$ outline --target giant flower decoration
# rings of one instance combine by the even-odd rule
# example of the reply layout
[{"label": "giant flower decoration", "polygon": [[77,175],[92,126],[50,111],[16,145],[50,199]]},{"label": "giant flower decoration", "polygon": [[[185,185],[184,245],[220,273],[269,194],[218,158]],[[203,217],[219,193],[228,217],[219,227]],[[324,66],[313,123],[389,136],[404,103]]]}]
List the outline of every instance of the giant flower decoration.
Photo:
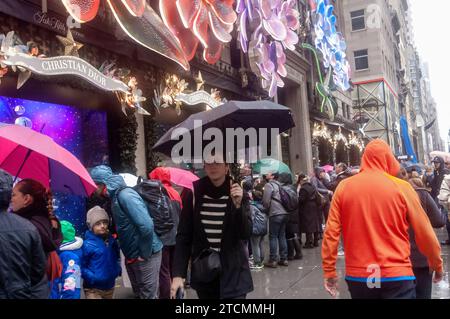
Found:
[{"label": "giant flower decoration", "polygon": [[349,62],[346,58],[346,43],[341,33],[337,32],[336,26],[337,18],[333,13],[334,11],[334,6],[330,4],[331,0],[310,0],[311,7],[314,26],[315,40],[315,46],[322,54],[324,67],[328,69],[331,66],[333,70],[333,80],[335,85],[345,91],[350,88],[351,71]]},{"label": "giant flower decoration", "polygon": [[295,46],[298,42],[298,37],[296,31],[299,27],[299,14],[295,7],[295,0],[238,0],[237,4],[237,8],[239,23],[239,38],[242,50],[246,53],[248,52],[252,71],[261,76],[262,86],[269,92],[269,96],[272,97],[276,94],[277,88],[285,86],[282,78],[287,76],[287,72],[285,66],[286,60],[285,49],[295,50]]},{"label": "giant flower decoration", "polygon": [[230,34],[233,29],[237,16],[233,8],[234,0],[160,0],[160,13],[165,24],[175,35],[181,44],[183,50],[188,60],[191,60],[194,56],[199,42],[203,47],[203,57],[208,63],[213,64],[217,62],[220,58],[224,43],[230,42],[233,38]]},{"label": "giant flower decoration", "polygon": [[[117,22],[124,32],[137,43],[170,59],[181,65],[185,70],[189,70],[189,63],[179,43],[170,30],[166,27],[161,19],[157,14],[146,2],[146,0],[106,0]],[[81,23],[89,22],[96,17],[99,9],[100,0],[61,0],[67,10],[75,20]]]}]

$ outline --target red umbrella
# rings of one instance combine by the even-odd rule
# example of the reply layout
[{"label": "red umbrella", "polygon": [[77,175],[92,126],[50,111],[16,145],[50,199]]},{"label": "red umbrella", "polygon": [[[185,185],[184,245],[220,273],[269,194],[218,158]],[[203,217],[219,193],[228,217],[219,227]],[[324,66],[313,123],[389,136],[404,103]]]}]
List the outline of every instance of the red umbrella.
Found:
[{"label": "red umbrella", "polygon": [[[163,167],[165,168],[163,169],[168,171],[170,176],[170,182],[176,185],[191,189],[192,191],[193,187],[193,182],[199,179],[200,178],[191,172],[183,169],[170,167]],[[149,176],[153,174],[160,168],[156,168],[156,169],[152,171],[149,175]]]},{"label": "red umbrella", "polygon": [[61,192],[84,196],[88,196],[96,190],[97,186],[90,176],[86,169],[74,155],[56,143],[49,137],[28,128],[16,125],[4,125],[0,127],[0,167],[12,175],[21,178],[30,178],[40,182],[46,187],[51,189],[56,192]]}]

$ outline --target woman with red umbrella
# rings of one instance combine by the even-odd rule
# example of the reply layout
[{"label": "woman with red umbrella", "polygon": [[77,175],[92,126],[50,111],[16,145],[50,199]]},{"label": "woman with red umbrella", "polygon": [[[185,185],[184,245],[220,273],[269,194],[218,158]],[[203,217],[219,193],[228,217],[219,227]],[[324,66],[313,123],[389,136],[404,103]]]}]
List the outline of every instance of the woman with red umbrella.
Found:
[{"label": "woman with red umbrella", "polygon": [[36,287],[32,293],[34,297],[39,297],[50,294],[48,283],[61,276],[61,263],[56,252],[62,242],[61,226],[57,218],[53,215],[53,211],[51,203],[51,195],[41,183],[31,179],[24,179],[17,183],[12,191],[11,204],[12,211],[22,217],[30,221],[37,229],[41,239],[44,252],[47,258],[47,276],[43,278],[42,282]]}]

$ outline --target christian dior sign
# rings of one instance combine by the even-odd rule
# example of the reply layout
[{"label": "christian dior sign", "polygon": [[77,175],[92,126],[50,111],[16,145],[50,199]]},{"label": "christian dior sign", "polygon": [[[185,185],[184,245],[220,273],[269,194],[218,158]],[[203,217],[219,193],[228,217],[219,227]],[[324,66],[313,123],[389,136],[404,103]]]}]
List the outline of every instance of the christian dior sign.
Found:
[{"label": "christian dior sign", "polygon": [[6,56],[8,57],[1,62],[7,65],[21,67],[38,74],[46,76],[68,75],[72,75],[80,77],[101,89],[108,91],[120,91],[126,93],[130,90],[125,83],[104,75],[93,66],[87,62],[79,58],[71,56],[61,56],[49,58],[41,58],[21,53],[17,53]]}]

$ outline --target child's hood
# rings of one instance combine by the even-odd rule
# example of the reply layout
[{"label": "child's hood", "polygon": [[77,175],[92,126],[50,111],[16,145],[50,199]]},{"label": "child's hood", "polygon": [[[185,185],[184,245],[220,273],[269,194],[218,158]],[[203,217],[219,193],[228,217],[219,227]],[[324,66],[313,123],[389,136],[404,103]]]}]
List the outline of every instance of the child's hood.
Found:
[{"label": "child's hood", "polygon": [[69,251],[76,250],[81,248],[83,244],[83,239],[79,237],[75,237],[75,240],[70,242],[65,243],[60,246],[60,251]]}]

